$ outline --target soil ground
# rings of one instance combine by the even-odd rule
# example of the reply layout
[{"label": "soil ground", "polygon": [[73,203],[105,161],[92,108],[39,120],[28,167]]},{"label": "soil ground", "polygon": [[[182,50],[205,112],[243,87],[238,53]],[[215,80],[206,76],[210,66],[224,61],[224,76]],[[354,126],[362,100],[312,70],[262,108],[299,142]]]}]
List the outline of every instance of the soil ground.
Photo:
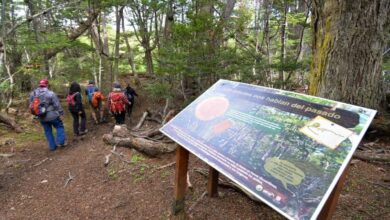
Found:
[{"label": "soil ground", "polygon": [[[7,219],[175,219],[171,212],[173,197],[174,165],[161,169],[156,168],[171,163],[176,159],[174,153],[164,155],[158,158],[149,158],[130,149],[118,147],[116,151],[123,154],[123,158],[113,155],[109,166],[104,166],[105,155],[109,154],[112,147],[104,144],[101,137],[112,130],[113,122],[96,126],[88,124],[89,133],[81,138],[73,138],[70,127],[70,116],[67,114],[65,121],[69,142],[67,147],[49,153],[40,125],[27,120],[22,123],[26,133],[16,135],[4,127],[0,127],[0,153],[6,153],[15,152],[13,157],[0,157],[0,220]],[[390,189],[379,184],[383,178],[390,176],[390,166],[385,164],[371,164],[355,159],[349,173],[347,181],[337,205],[337,209],[333,219],[390,219]],[[204,197],[200,202],[193,206],[206,189],[207,179],[196,171],[195,168],[207,168],[206,164],[190,155],[190,179],[194,187],[188,191],[186,199],[186,208],[189,219],[285,219],[263,203],[253,201],[242,193],[229,188],[219,188],[219,198]],[[137,101],[132,123],[128,125],[133,126],[146,108],[151,106],[142,95]],[[380,141],[378,145],[389,145],[389,139]],[[73,176],[72,180],[68,181],[69,175]]]}]

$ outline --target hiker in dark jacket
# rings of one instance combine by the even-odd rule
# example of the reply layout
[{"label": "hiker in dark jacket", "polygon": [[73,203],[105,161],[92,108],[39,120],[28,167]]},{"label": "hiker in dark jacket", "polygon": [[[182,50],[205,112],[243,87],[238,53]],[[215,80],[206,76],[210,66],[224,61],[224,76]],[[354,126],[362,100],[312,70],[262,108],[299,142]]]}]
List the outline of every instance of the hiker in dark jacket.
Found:
[{"label": "hiker in dark jacket", "polygon": [[138,96],[138,95],[134,89],[130,86],[130,84],[129,83],[125,89],[125,94],[128,99],[130,104],[128,105],[127,106],[126,110],[129,118],[131,117],[132,109],[134,104],[135,96],[139,97]]},{"label": "hiker in dark jacket", "polygon": [[[56,150],[58,146],[65,146],[65,135],[64,126],[62,120],[64,113],[63,109],[57,96],[54,92],[48,89],[49,81],[45,79],[39,81],[39,87],[32,92],[31,92],[29,100],[30,106],[30,110],[34,115],[38,115],[31,110],[35,108],[40,108],[44,109],[45,114],[37,116],[44,129],[45,136],[48,142],[49,148],[52,151]],[[56,140],[53,135],[52,128],[53,126],[57,131]],[[35,105],[36,101],[40,103],[39,107]],[[44,106],[43,108],[40,106]]]},{"label": "hiker in dark jacket", "polygon": [[108,100],[108,107],[111,113],[114,115],[116,122],[117,125],[124,124],[125,122],[126,105],[129,105],[129,102],[123,91],[121,89],[121,85],[118,83],[114,83],[114,87],[112,91],[112,92],[109,93]]},{"label": "hiker in dark jacket", "polygon": [[83,106],[82,102],[81,89],[80,85],[76,82],[73,82],[70,86],[69,92],[67,98],[68,104],[68,108],[73,118],[73,131],[75,136],[83,135],[87,133],[86,124],[86,115]]}]

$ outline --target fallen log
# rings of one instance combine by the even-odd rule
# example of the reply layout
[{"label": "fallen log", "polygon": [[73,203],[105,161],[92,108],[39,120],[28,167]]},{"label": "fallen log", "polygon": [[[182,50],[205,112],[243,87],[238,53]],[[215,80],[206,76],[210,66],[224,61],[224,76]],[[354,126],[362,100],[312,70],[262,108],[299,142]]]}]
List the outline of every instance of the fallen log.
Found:
[{"label": "fallen log", "polygon": [[[142,132],[133,136],[144,137],[152,137],[161,134],[160,129],[163,126],[159,126],[159,127],[154,128],[147,131]],[[162,122],[159,123],[163,125],[173,118],[175,114],[175,110],[170,110],[164,118]]]},{"label": "fallen log", "polygon": [[371,125],[370,126],[369,131],[366,133],[370,136],[378,137],[379,136],[388,136],[388,135],[390,132],[390,114],[382,112],[382,114],[381,114],[374,118],[374,119]]},{"label": "fallen log", "polygon": [[161,120],[155,117],[146,117],[146,120],[150,121],[160,124],[163,122]]},{"label": "fallen log", "polygon": [[133,129],[133,130],[137,130],[141,128],[146,118],[150,113],[147,111],[145,111],[142,116],[138,123]]},{"label": "fallen log", "polygon": [[15,155],[14,153],[0,153],[0,157],[5,157],[6,158],[11,157]]},{"label": "fallen log", "polygon": [[174,111],[173,109],[169,111],[164,118],[162,122],[162,126],[163,125],[165,124],[173,118],[175,114],[175,109]]},{"label": "fallen log", "polygon": [[195,202],[188,210],[188,213],[190,213],[200,201],[204,198],[207,193],[207,191],[206,191],[203,193],[202,194]]},{"label": "fallen log", "polygon": [[139,135],[143,137],[152,137],[156,135],[161,134],[160,130],[158,130],[162,127],[159,126],[159,127],[149,130],[145,132],[140,133]]},{"label": "fallen log", "polygon": [[176,146],[177,145],[172,144],[168,144],[160,142],[152,141],[142,138],[124,137],[126,138],[120,137],[116,137],[111,134],[106,134],[104,135],[103,136],[103,141],[108,144],[120,146],[125,147],[132,148],[149,156],[154,157],[155,157],[161,154],[173,152],[175,150]]},{"label": "fallen log", "polygon": [[390,162],[390,154],[386,154],[372,153],[367,153],[355,152],[353,156],[353,157],[363,161],[370,162],[383,162],[387,163]]},{"label": "fallen log", "polygon": [[22,130],[18,124],[10,117],[7,114],[0,112],[0,122],[1,122],[11,127],[18,133],[21,133],[22,131]]}]

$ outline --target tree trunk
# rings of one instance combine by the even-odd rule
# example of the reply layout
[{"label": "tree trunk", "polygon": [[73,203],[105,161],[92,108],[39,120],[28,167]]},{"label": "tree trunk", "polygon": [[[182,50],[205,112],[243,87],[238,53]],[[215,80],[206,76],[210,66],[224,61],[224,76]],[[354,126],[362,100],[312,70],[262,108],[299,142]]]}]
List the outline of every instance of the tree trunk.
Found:
[{"label": "tree trunk", "polygon": [[386,34],[390,4],[389,0],[379,0],[375,1],[367,0],[347,0],[343,1],[331,0],[314,0],[313,3],[312,21],[314,33],[313,46],[313,59],[310,80],[309,94],[372,108],[377,109],[383,106],[384,102],[383,80],[381,71],[382,61],[382,54],[386,41]]},{"label": "tree trunk", "polygon": [[164,36],[163,42],[167,42],[171,39],[172,33],[172,27],[174,23],[174,15],[173,4],[173,0],[169,0],[167,8],[168,7],[165,19]]},{"label": "tree trunk", "polygon": [[145,59],[147,66],[147,72],[149,76],[154,75],[153,59],[152,56],[152,49],[150,49],[150,46],[146,46],[148,47],[145,47]]},{"label": "tree trunk", "polygon": [[263,39],[265,43],[266,47],[267,64],[269,64],[266,67],[266,75],[267,81],[272,83],[273,77],[272,79],[272,74],[270,66],[272,62],[271,56],[270,45],[270,10],[270,4],[271,4],[268,0],[264,0],[263,4],[264,16],[263,20],[264,24],[264,37]]},{"label": "tree trunk", "polygon": [[12,127],[12,129],[14,129],[17,133],[21,133],[22,131],[22,130],[18,124],[10,117],[6,114],[2,113],[0,113],[0,122],[4,123]]},{"label": "tree trunk", "polygon": [[121,7],[119,11],[119,15],[120,15],[122,22],[122,29],[123,37],[125,41],[128,53],[127,55],[128,57],[128,61],[131,67],[132,73],[133,74],[135,78],[135,82],[139,82],[138,74],[136,71],[134,60],[134,54],[133,50],[130,45],[128,38],[125,33],[124,17],[123,13],[124,7]]},{"label": "tree trunk", "polygon": [[95,45],[97,55],[99,58],[98,80],[100,85],[99,86],[103,93],[107,94],[111,87],[110,72],[110,63],[108,60],[108,51],[107,46],[105,49],[104,43],[101,36],[98,28],[99,24],[98,25],[97,21],[92,23],[90,31],[91,32],[91,36]]},{"label": "tree trunk", "polygon": [[114,81],[118,81],[117,79],[119,72],[119,52],[120,28],[120,24],[121,22],[119,10],[118,7],[120,6],[116,6],[115,8],[116,16],[116,27],[115,44],[115,50],[114,67]]},{"label": "tree trunk", "polygon": [[112,62],[108,59],[110,55],[107,28],[107,17],[104,11],[101,15],[101,30],[103,37],[103,46],[102,44],[103,53],[107,55],[103,57],[102,58],[102,62],[104,67],[105,67],[102,81],[103,79],[104,84],[103,86],[105,90],[103,91],[107,91],[107,86],[109,89],[114,80],[112,68]]},{"label": "tree trunk", "polygon": [[281,32],[280,36],[281,38],[280,59],[280,65],[282,65],[282,67],[280,71],[279,72],[279,77],[280,87],[283,88],[284,82],[284,70],[283,72],[285,62],[286,52],[286,39],[287,33],[286,35],[287,25],[287,19],[288,5],[287,0],[284,0],[284,7],[282,20],[281,27]]}]

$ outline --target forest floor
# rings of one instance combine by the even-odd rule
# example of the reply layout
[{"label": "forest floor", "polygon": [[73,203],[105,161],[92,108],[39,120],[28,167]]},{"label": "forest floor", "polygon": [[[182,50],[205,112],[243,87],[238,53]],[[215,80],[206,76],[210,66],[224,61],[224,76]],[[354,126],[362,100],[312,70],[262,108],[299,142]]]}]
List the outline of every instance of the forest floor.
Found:
[{"label": "forest floor", "polygon": [[[158,158],[149,158],[131,149],[118,147],[116,151],[123,154],[122,158],[112,155],[109,166],[104,166],[105,155],[109,154],[112,147],[103,143],[102,135],[111,131],[113,127],[113,122],[96,126],[92,125],[90,117],[88,125],[89,133],[81,138],[74,138],[71,131],[71,122],[70,115],[66,115],[65,122],[68,138],[68,146],[53,152],[49,151],[40,125],[29,120],[21,121],[26,132],[16,135],[4,127],[0,127],[0,153],[14,153],[13,157],[0,157],[0,220],[7,219],[174,219],[171,213],[174,192],[173,192],[175,169],[174,165],[159,169],[162,166],[172,163],[175,159],[174,153],[164,155]],[[390,175],[390,164],[373,164],[353,159],[346,184],[337,205],[337,209],[333,219],[390,219],[390,189],[379,184],[382,178]],[[207,178],[195,171],[195,168],[207,168],[206,164],[194,156],[190,156],[189,173],[193,187],[188,192],[186,198],[186,208],[189,219],[285,219],[263,203],[253,201],[244,194],[230,188],[219,188],[219,198],[210,198],[206,196],[193,206],[206,190]],[[153,104],[146,102],[147,98],[142,96],[137,100],[132,121],[128,126],[134,126],[144,110]],[[376,146],[389,145],[390,139],[380,139]],[[74,178],[69,180],[69,174]]]}]

